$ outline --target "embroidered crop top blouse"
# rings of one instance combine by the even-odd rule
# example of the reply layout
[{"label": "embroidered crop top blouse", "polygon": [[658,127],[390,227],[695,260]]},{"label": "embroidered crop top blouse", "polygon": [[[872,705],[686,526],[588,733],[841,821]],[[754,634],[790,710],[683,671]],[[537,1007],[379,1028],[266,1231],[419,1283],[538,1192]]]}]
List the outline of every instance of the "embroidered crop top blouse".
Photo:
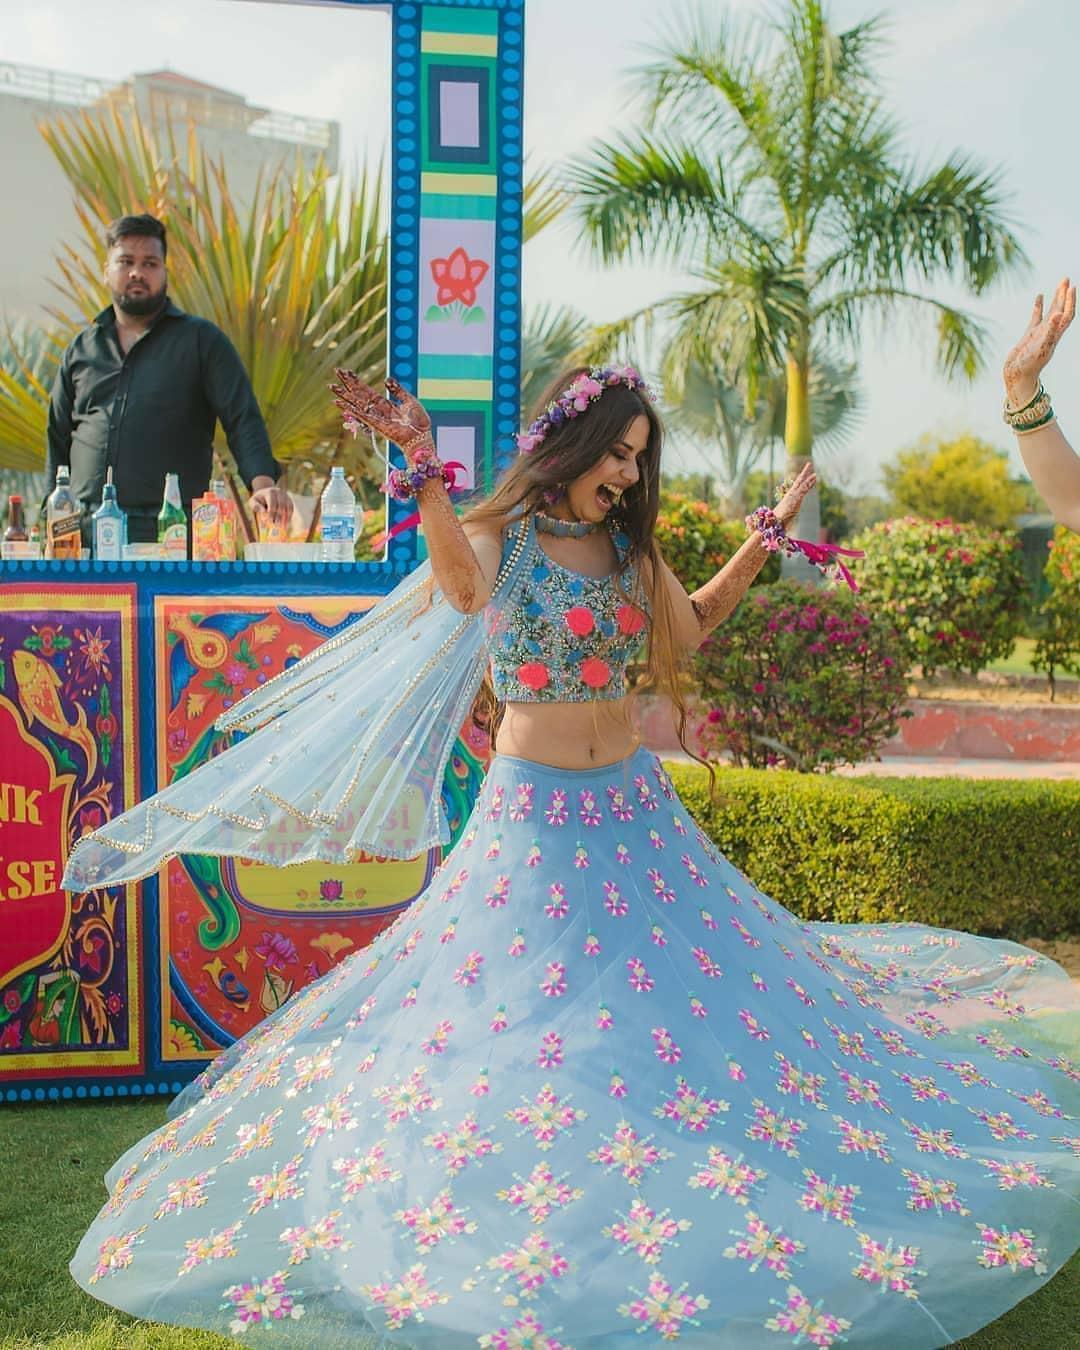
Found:
[{"label": "embroidered crop top blouse", "polygon": [[[552,560],[539,545],[534,546],[532,561],[499,611],[489,609],[485,615],[495,697],[504,702],[577,702],[618,699],[624,695],[628,662],[643,641],[647,618],[642,609],[628,601],[615,584],[614,574],[600,579],[574,571]],[[619,556],[624,557],[630,541],[618,532],[612,536]]]}]

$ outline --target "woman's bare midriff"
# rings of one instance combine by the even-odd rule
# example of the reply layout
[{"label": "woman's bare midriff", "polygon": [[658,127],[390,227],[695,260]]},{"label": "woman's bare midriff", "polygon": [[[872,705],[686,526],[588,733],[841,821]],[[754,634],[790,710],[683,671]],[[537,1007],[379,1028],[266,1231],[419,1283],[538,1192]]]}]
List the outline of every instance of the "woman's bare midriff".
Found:
[{"label": "woman's bare midriff", "polygon": [[573,770],[603,767],[623,760],[637,748],[639,741],[627,719],[626,699],[584,703],[508,703],[496,738],[496,753],[518,757],[555,767]]}]

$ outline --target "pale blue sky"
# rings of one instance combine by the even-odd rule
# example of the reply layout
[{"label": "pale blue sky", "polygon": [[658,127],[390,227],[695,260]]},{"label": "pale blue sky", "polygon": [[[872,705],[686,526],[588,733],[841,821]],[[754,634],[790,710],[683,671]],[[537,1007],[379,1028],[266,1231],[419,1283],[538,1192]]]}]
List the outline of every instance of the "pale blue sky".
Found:
[{"label": "pale blue sky", "polygon": [[[880,65],[882,88],[920,163],[932,164],[959,146],[987,165],[1001,165],[1013,197],[1011,207],[1033,268],[970,306],[992,327],[994,358],[987,373],[973,385],[949,385],[935,372],[927,329],[866,330],[860,351],[865,411],[863,423],[838,457],[853,485],[873,485],[881,461],[925,432],[951,433],[970,428],[1007,448],[1011,439],[999,421],[999,359],[1023,325],[1035,289],[1051,289],[1062,272],[1080,272],[1080,183],[1073,162],[1080,10],[1072,0],[907,0],[887,6],[860,0],[834,0],[830,13],[839,28],[886,9],[892,38]],[[127,8],[102,0],[0,0],[0,59],[114,79],[163,65],[243,93],[252,102],[342,122],[345,154],[352,158],[385,134],[387,20],[383,14],[215,0],[144,0]],[[528,0],[527,143],[537,161],[554,162],[628,123],[634,83],[625,75],[682,0],[592,0]],[[555,227],[526,249],[526,301],[570,301],[599,321],[614,318],[678,285],[677,275],[636,267],[605,271],[589,260],[568,224]],[[1047,380],[1066,425],[1080,426],[1080,334],[1077,330],[1058,354]],[[768,12],[766,0],[709,0],[709,8]]]}]

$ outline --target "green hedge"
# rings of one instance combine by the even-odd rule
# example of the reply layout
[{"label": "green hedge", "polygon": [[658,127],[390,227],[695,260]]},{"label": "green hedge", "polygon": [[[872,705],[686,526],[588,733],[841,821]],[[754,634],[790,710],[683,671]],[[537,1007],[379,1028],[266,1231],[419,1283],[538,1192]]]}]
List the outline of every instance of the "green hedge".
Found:
[{"label": "green hedge", "polygon": [[1080,930],[1080,783],[1024,780],[978,781],[951,779],[849,779],[774,770],[718,769],[716,797],[710,802],[708,773],[694,764],[667,765],[681,798],[723,853],[764,891],[803,918],[836,922],[913,922],[992,935],[1049,937]]}]

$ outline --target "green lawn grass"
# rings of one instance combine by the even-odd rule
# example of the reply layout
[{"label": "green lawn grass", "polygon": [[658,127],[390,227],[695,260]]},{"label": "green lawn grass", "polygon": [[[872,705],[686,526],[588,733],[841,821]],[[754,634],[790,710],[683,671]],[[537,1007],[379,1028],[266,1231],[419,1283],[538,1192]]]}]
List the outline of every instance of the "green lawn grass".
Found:
[{"label": "green lawn grass", "polygon": [[1008,657],[1002,658],[989,664],[986,669],[992,673],[1017,675],[1040,675],[1032,666],[1036,642],[1031,638],[1019,637],[1015,641],[1012,653]]},{"label": "green lawn grass", "polygon": [[[106,1198],[101,1177],[119,1154],[165,1120],[165,1104],[159,1101],[128,1102],[11,1106],[0,1111],[0,1350],[214,1350],[237,1342],[214,1334],[139,1322],[104,1306],[83,1292],[69,1276],[67,1266],[82,1234]],[[956,1344],[967,1350],[1076,1350],[1080,1345],[1080,1257],[1075,1257],[1049,1284],[983,1331]]]}]

